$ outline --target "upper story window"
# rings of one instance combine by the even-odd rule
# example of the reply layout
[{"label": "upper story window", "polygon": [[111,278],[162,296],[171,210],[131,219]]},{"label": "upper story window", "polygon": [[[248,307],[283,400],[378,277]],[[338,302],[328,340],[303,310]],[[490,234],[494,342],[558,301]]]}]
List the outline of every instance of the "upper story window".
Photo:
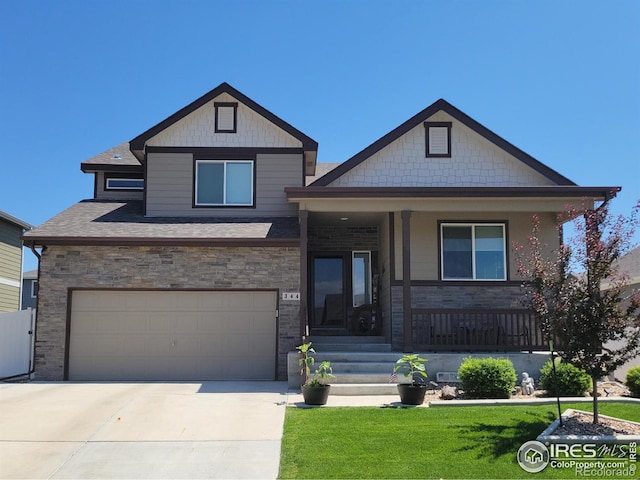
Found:
[{"label": "upper story window", "polygon": [[236,133],[237,129],[237,103],[221,102],[214,102],[215,112],[215,133]]},{"label": "upper story window", "polygon": [[197,160],[195,164],[195,206],[254,206],[254,160]]},{"label": "upper story window", "polygon": [[30,297],[33,298],[37,298],[38,285],[38,281],[36,280],[32,280],[31,282]]},{"label": "upper story window", "polygon": [[452,122],[424,122],[426,137],[426,157],[451,157],[451,132]]},{"label": "upper story window", "polygon": [[441,223],[441,280],[507,280],[506,263],[506,256],[505,223],[464,224],[460,223]]},{"label": "upper story window", "polygon": [[105,190],[143,190],[144,186],[144,179],[140,178],[118,177],[106,177],[105,182]]}]

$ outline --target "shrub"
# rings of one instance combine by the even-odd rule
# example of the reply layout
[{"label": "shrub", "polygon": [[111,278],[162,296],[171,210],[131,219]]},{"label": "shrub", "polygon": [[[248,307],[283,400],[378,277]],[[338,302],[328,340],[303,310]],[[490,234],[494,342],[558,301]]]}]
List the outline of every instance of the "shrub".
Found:
[{"label": "shrub", "polygon": [[516,373],[512,363],[509,359],[487,358],[466,358],[459,368],[458,375],[462,383],[461,387],[468,396],[472,398],[509,398],[515,386],[517,379]]},{"label": "shrub", "polygon": [[629,389],[633,397],[640,397],[640,366],[636,366],[629,369],[626,376],[626,380],[625,384]]},{"label": "shrub", "polygon": [[590,376],[585,371],[578,368],[570,363],[562,362],[556,362],[556,374],[554,377],[553,367],[550,360],[543,365],[539,382],[540,388],[546,390],[549,396],[584,396],[585,392],[591,389],[592,383]]}]

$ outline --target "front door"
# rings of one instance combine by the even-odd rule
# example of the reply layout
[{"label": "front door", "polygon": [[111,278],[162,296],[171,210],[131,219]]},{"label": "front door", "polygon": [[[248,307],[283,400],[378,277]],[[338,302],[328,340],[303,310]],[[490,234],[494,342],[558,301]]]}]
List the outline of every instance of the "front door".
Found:
[{"label": "front door", "polygon": [[311,291],[312,295],[311,302],[312,307],[310,316],[311,326],[315,333],[337,334],[346,332],[347,326],[347,294],[348,288],[346,280],[346,271],[347,263],[345,255],[317,255],[313,257],[311,267]]}]

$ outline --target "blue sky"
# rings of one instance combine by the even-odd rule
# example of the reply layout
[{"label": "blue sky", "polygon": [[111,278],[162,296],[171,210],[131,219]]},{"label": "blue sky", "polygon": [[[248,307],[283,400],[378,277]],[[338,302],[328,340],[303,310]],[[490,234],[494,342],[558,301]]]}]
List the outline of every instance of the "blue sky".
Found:
[{"label": "blue sky", "polygon": [[[319,142],[319,161],[334,162],[347,159],[439,98],[445,99],[488,128],[578,184],[587,186],[618,185],[624,189],[612,205],[614,213],[628,214],[640,194],[640,1],[543,1],[257,1],[66,0],[62,2],[24,0],[0,2],[0,208],[36,226],[79,200],[93,196],[92,176],[81,173],[80,162],[137,135],[225,81]],[[25,255],[25,269],[36,268],[35,256]]]}]

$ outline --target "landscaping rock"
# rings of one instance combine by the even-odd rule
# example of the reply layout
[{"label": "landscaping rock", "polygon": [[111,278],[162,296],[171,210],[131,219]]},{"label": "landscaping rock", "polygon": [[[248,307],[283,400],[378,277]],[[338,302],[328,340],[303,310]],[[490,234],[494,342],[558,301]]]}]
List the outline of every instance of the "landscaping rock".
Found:
[{"label": "landscaping rock", "polygon": [[447,386],[442,386],[440,398],[444,400],[452,400],[456,398],[457,396],[457,389],[454,387],[446,385]]}]

